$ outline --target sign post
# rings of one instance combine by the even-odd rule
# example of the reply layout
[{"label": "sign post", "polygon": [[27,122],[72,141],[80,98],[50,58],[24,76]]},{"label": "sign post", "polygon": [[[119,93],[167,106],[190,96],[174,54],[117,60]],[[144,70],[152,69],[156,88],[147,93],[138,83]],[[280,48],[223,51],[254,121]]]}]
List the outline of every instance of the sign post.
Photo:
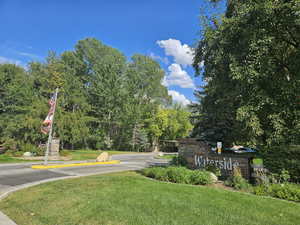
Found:
[{"label": "sign post", "polygon": [[221,154],[222,144],[222,142],[217,142],[217,150],[218,154]]},{"label": "sign post", "polygon": [[58,88],[56,88],[56,90],[54,98],[54,106],[52,118],[52,121],[50,125],[50,129],[48,139],[47,146],[45,154],[44,163],[44,165],[47,165],[48,163],[48,158],[51,145],[52,139],[52,132],[53,128],[54,116],[56,108],[57,99],[58,93]]}]

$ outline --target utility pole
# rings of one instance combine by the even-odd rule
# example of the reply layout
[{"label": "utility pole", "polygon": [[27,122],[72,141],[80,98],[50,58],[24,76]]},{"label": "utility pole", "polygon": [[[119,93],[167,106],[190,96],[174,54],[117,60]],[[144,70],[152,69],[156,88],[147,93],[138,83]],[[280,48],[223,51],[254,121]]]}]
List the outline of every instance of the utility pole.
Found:
[{"label": "utility pole", "polygon": [[58,88],[56,88],[56,90],[54,98],[55,99],[53,112],[52,121],[50,125],[49,137],[48,138],[47,146],[44,159],[44,165],[47,165],[48,163],[48,158],[51,144],[52,140],[52,133],[54,120],[54,116],[56,108],[57,100],[58,92]]}]

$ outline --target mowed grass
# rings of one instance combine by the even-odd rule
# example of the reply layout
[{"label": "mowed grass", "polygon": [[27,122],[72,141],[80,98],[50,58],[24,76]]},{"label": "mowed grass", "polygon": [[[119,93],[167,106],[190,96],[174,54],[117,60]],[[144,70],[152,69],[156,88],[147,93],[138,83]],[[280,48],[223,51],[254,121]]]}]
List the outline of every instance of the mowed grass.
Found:
[{"label": "mowed grass", "polygon": [[34,160],[27,160],[17,159],[7,155],[3,154],[1,155],[0,156],[0,164],[3,163],[16,163],[27,162],[31,162]]},{"label": "mowed grass", "polygon": [[[63,151],[67,156],[71,156],[71,160],[86,160],[95,159],[104,151],[96,150],[63,150]],[[138,152],[120,151],[105,151],[109,153],[109,155],[124,154],[129,154],[136,153]]]},{"label": "mowed grass", "polygon": [[175,154],[165,154],[167,155],[160,156],[156,156],[156,158],[161,159],[172,159],[178,156]]},{"label": "mowed grass", "polygon": [[0,202],[0,209],[20,225],[121,225],[230,225],[234,224],[243,225],[295,225],[300,223],[300,204],[279,200],[208,187],[165,183],[148,179],[134,172],[124,172],[115,174],[101,175],[51,182],[19,191]]}]

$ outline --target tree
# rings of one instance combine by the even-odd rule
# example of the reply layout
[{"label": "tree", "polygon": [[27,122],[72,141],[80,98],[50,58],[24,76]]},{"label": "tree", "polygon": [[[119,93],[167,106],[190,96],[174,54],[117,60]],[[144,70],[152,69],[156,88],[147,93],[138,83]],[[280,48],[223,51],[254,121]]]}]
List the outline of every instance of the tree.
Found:
[{"label": "tree", "polygon": [[37,143],[42,136],[36,133],[37,129],[37,121],[34,117],[38,111],[38,104],[39,100],[33,91],[33,83],[29,74],[24,71],[24,69],[18,66],[10,64],[0,65],[0,135],[1,139],[0,142],[5,142],[11,139],[17,145],[26,142],[30,142]]},{"label": "tree", "polygon": [[[219,24],[212,23],[205,30],[203,39],[199,42],[195,57],[194,66],[199,72],[199,63],[204,61],[204,76],[208,82],[204,90],[204,95],[200,92],[201,101],[197,111],[200,116],[198,121],[200,132],[206,133],[212,128],[222,138],[229,143],[236,142],[246,142],[254,144],[277,144],[298,142],[295,137],[299,137],[299,109],[298,98],[300,94],[299,83],[299,63],[300,53],[299,46],[300,29],[299,0],[279,1],[264,0],[260,1],[252,1],[248,0],[240,1],[228,1],[225,16]],[[229,124],[229,129],[223,126],[218,132],[215,120],[219,124]],[[227,136],[232,136],[237,128],[240,132],[235,140]],[[218,103],[222,103],[223,110],[218,108]],[[213,120],[207,128],[202,126]],[[224,113],[224,109],[229,112],[229,117]],[[222,135],[223,130],[226,134]]]},{"label": "tree", "polygon": [[178,138],[182,138],[188,136],[193,127],[190,121],[191,114],[186,109],[179,106],[175,106],[174,108],[160,108],[156,114],[148,120],[148,124],[147,128],[149,133],[152,140],[157,143],[163,140],[174,140]]}]

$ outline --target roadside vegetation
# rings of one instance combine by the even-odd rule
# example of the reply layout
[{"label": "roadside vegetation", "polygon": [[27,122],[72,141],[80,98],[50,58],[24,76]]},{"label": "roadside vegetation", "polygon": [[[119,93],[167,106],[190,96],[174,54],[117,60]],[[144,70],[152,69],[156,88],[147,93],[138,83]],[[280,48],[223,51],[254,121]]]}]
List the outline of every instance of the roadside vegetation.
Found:
[{"label": "roadside vegetation", "polygon": [[[194,127],[192,136],[213,143],[221,140],[224,146],[240,145],[254,147],[263,153],[264,165],[272,172],[278,173],[284,169],[289,171],[294,182],[300,182],[300,72],[299,62],[300,58],[300,7],[299,0],[278,1],[270,0],[253,1],[249,0],[231,0],[227,2],[224,14],[216,15],[209,12],[201,15],[202,21],[201,37],[195,50],[194,67],[197,74],[203,78],[205,85],[194,92],[198,101],[192,104]],[[225,2],[220,0],[210,0],[212,7]]]},{"label": "roadside vegetation", "polygon": [[[64,150],[60,151],[60,156],[62,156],[64,161],[67,160],[83,161],[86,160],[94,160],[103,152],[105,152],[102,150]],[[16,155],[10,151],[9,151],[5,153],[0,155],[0,164],[3,163],[16,163],[29,162],[33,162],[40,161],[41,157],[38,158],[40,159],[34,159],[34,157],[30,157],[30,159],[23,158],[22,156],[23,152],[18,151]],[[105,151],[110,155],[123,154],[129,154],[136,153],[138,152],[119,151],[111,150],[107,150],[109,151]],[[44,156],[44,154],[40,154],[42,155],[35,155],[38,156]],[[54,160],[57,161],[57,159]]]},{"label": "roadside vegetation", "polygon": [[[103,151],[101,150],[63,150],[60,154],[71,158],[69,159],[71,160],[92,160],[97,158]],[[107,150],[109,151],[105,151],[106,152],[110,155],[123,154],[130,154],[135,153],[137,152],[119,151]]]},{"label": "roadside vegetation", "polygon": [[17,159],[17,158],[6,155],[0,155],[0,164],[3,163],[15,163],[30,162],[34,162],[34,160],[29,160]]},{"label": "roadside vegetation", "polygon": [[161,84],[166,74],[159,64],[149,56],[138,54],[133,55],[129,60],[117,49],[106,45],[94,38],[87,38],[76,43],[73,50],[57,54],[51,51],[43,62],[34,61],[29,63],[26,70],[22,67],[11,64],[0,64],[0,149],[12,151],[16,154],[29,151],[41,156],[44,148],[39,147],[47,142],[47,136],[41,132],[41,125],[49,110],[48,102],[55,89],[59,88],[54,127],[54,136],[60,139],[60,149],[74,150],[81,149],[100,149],[141,152],[156,148],[161,140],[169,140],[187,136],[192,128],[189,118],[191,114],[185,107],[173,103],[166,87]]},{"label": "roadside vegetation", "polygon": [[[221,176],[221,170],[217,167],[210,164],[202,169],[192,170],[186,167],[188,163],[181,156],[177,156],[170,161],[170,165],[163,167],[151,167],[143,169],[141,173],[145,176],[151,178],[162,181],[176,183],[199,185],[204,185],[218,183],[219,187],[226,188],[225,186],[229,187],[238,191],[246,192],[258,195],[274,197],[296,202],[300,202],[300,184],[292,183],[291,176],[287,170],[281,170],[280,173],[260,172],[260,176],[251,180],[251,183],[243,177],[239,167],[235,167],[231,175],[225,179]],[[261,159],[255,159],[255,163],[261,164]]]},{"label": "roadside vegetation", "polygon": [[[17,192],[0,202],[0,209],[20,225],[39,225],[68,224],[95,225],[108,224],[115,225],[119,224],[142,225],[169,225],[209,224],[230,225],[234,224],[253,225],[296,225],[300,219],[300,205],[295,203],[230,191],[208,187],[176,184],[159,182],[148,179],[134,172],[120,173],[57,181],[25,189]],[[168,216],[171,211],[173,216]]]}]

